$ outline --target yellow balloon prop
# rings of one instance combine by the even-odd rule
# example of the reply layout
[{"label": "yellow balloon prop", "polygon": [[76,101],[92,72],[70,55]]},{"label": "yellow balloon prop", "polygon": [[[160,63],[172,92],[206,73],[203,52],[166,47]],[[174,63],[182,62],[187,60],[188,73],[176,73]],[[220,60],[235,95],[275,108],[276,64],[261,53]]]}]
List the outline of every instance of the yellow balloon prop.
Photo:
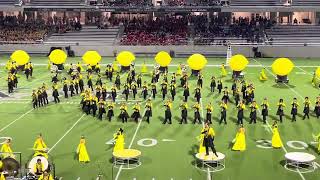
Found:
[{"label": "yellow balloon prop", "polygon": [[119,63],[122,66],[126,66],[126,67],[130,65],[132,62],[133,60],[134,62],[135,58],[134,54],[128,51],[123,51],[121,52],[117,55],[116,59]]},{"label": "yellow balloon prop", "polygon": [[167,67],[170,63],[172,59],[170,55],[168,55],[170,54],[164,51],[160,51],[160,53],[159,51],[155,57],[156,62],[162,67]]},{"label": "yellow balloon prop", "polygon": [[272,67],[272,71],[277,75],[281,76],[285,76],[289,74],[293,69],[294,65],[290,59],[286,58],[280,58],[276,59],[273,63],[271,67]]},{"label": "yellow balloon prop", "polygon": [[97,62],[98,64],[101,60],[101,57],[99,53],[96,51],[87,51],[82,57],[83,61],[87,64],[91,65],[92,66],[97,65]]},{"label": "yellow balloon prop", "polygon": [[192,55],[188,58],[187,62],[189,66],[192,70],[200,70],[204,68],[204,67],[207,63],[207,59],[205,58],[206,57],[200,54],[194,54]]},{"label": "yellow balloon prop", "polygon": [[319,66],[316,70],[316,75],[319,79],[320,77],[320,68]]},{"label": "yellow balloon prop", "polygon": [[230,62],[229,61],[230,68],[234,71],[240,71],[244,70],[249,62],[248,61],[246,57],[240,54],[239,54],[232,56]]},{"label": "yellow balloon prop", "polygon": [[56,49],[52,51],[49,56],[50,61],[55,64],[62,64],[66,61],[67,57],[66,53],[62,50],[60,49]]},{"label": "yellow balloon prop", "polygon": [[19,50],[15,51],[13,54],[12,52],[11,59],[14,61],[19,65],[24,65],[29,62],[30,58],[30,57],[27,52],[26,52],[22,50]]}]

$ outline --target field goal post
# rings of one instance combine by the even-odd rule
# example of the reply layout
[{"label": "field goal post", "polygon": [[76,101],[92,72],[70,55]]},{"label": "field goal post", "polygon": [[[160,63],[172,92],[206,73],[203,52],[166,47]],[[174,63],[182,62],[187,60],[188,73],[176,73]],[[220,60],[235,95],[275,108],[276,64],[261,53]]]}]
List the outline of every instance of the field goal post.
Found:
[{"label": "field goal post", "polygon": [[229,63],[231,59],[232,55],[232,48],[230,44],[228,44],[227,51],[226,64],[226,66],[229,66]]}]

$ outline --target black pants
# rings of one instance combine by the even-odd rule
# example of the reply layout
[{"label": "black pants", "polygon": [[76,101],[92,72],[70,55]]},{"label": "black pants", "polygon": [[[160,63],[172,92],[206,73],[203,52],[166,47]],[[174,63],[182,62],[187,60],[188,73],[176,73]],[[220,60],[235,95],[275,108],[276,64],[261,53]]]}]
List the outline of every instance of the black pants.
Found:
[{"label": "black pants", "polygon": [[56,103],[60,103],[60,100],[58,96],[54,96],[54,102]]},{"label": "black pants", "polygon": [[283,121],[283,115],[279,115],[279,119],[282,124]]},{"label": "black pants", "polygon": [[205,146],[206,151],[206,155],[209,155],[209,149],[210,147],[212,151],[218,158],[218,154],[217,156],[216,150],[213,145],[211,146]]},{"label": "black pants", "polygon": [[221,124],[223,121],[226,125],[227,124],[226,119],[226,112],[221,112],[221,116],[219,124]]},{"label": "black pants", "polygon": [[68,91],[64,91],[65,98],[68,98]]},{"label": "black pants", "polygon": [[213,91],[214,93],[215,88],[216,87],[211,86],[210,88],[212,93]]},{"label": "black pants", "polygon": [[206,116],[206,121],[211,124],[212,124],[211,117],[211,113],[207,113]]},{"label": "black pants", "polygon": [[296,121],[296,114],[292,114],[292,122],[295,121]]},{"label": "black pants", "polygon": [[188,98],[188,96],[184,96],[184,102],[187,102]]},{"label": "black pants", "polygon": [[305,113],[303,117],[303,121],[307,116],[308,120],[310,117],[309,118],[309,113]]},{"label": "black pants", "polygon": [[267,115],[266,117],[266,115],[262,115],[263,119],[262,117],[263,121],[263,123],[266,124]]},{"label": "black pants", "polygon": [[165,116],[165,118],[163,124],[166,124],[168,120],[168,124],[171,124],[172,123],[171,118],[171,116]]}]

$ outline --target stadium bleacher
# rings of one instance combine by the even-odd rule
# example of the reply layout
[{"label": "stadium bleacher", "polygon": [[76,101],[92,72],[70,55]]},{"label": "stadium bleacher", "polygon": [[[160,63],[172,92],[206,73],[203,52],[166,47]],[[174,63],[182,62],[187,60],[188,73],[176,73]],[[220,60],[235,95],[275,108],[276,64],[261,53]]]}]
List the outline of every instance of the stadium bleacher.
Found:
[{"label": "stadium bleacher", "polygon": [[83,0],[31,0],[31,5],[40,6],[77,6],[81,5],[82,1]]},{"label": "stadium bleacher", "polygon": [[320,26],[310,25],[278,25],[266,31],[268,38],[272,43],[272,44],[289,43],[320,43]]},{"label": "stadium bleacher", "polygon": [[85,44],[95,43],[96,44],[102,43],[105,45],[113,45],[117,37],[119,31],[119,27],[118,26],[110,27],[107,29],[99,29],[95,26],[83,26],[81,31],[77,31],[67,32],[62,34],[56,33],[52,34],[48,39],[47,42],[51,43],[52,42],[76,43]]},{"label": "stadium bleacher", "polygon": [[232,0],[230,4],[230,6],[279,6],[281,5],[280,0],[262,0],[264,1],[258,0]]},{"label": "stadium bleacher", "polygon": [[291,3],[294,3],[291,5],[296,6],[320,6],[320,1],[318,0],[295,0]]},{"label": "stadium bleacher", "polygon": [[0,0],[0,5],[13,5],[16,1],[17,0]]}]

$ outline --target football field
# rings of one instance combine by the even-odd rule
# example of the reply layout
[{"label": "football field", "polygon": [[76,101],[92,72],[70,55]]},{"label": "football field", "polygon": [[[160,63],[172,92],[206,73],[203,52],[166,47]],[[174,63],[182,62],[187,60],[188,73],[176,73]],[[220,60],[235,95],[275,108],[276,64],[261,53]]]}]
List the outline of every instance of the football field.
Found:
[{"label": "football field", "polygon": [[[225,170],[213,173],[199,170],[195,166],[195,155],[198,150],[199,143],[196,137],[200,135],[202,124],[192,124],[194,111],[190,108],[188,114],[188,124],[179,124],[180,118],[180,112],[179,105],[181,104],[183,91],[181,87],[177,87],[177,95],[172,107],[173,121],[171,125],[163,125],[164,115],[164,108],[159,85],[157,98],[153,102],[153,116],[149,125],[145,120],[136,123],[130,119],[128,123],[123,124],[117,117],[119,113],[119,102],[124,101],[120,91],[118,94],[115,115],[111,122],[106,120],[100,121],[95,117],[82,113],[79,96],[64,98],[61,85],[60,99],[61,103],[55,104],[51,95],[51,74],[47,67],[47,57],[30,57],[34,67],[34,76],[27,81],[24,74],[20,73],[18,88],[8,97],[0,97],[0,143],[4,142],[5,136],[13,138],[12,147],[13,151],[22,153],[22,167],[32,158],[33,153],[31,149],[38,134],[42,133],[45,141],[49,148],[50,160],[55,164],[56,175],[64,180],[96,180],[99,174],[106,180],[207,180],[211,179],[224,180],[268,180],[272,179],[283,180],[320,180],[320,159],[312,134],[320,134],[320,120],[312,114],[309,119],[302,120],[304,96],[308,96],[312,103],[313,110],[315,99],[320,93],[320,89],[312,85],[313,72],[320,63],[318,59],[291,59],[296,66],[289,76],[289,84],[276,84],[274,75],[270,66],[274,59],[249,59],[250,63],[244,71],[245,79],[255,85],[255,99],[260,105],[264,97],[268,98],[270,105],[268,124],[263,124],[259,113],[258,124],[249,124],[249,110],[245,111],[244,126],[246,130],[246,137],[247,149],[243,152],[231,151],[232,141],[235,137],[238,127],[236,123],[237,119],[237,110],[232,96],[227,112],[227,125],[219,125],[220,113],[219,104],[222,97],[217,91],[210,93],[210,80],[213,75],[219,80],[220,74],[220,65],[225,62],[225,58],[208,58],[208,63],[202,72],[204,76],[204,86],[202,90],[202,111],[205,116],[205,107],[210,101],[214,109],[212,126],[216,133],[215,146],[218,151],[226,155]],[[141,160],[142,166],[129,170],[113,167],[112,152],[113,146],[111,142],[113,135],[120,127],[124,129],[126,148],[137,149],[142,152]],[[284,167],[285,160],[284,155],[288,152],[305,152],[315,155],[318,166],[316,171],[308,173],[290,171]],[[283,98],[286,105],[284,122],[278,126],[284,147],[280,149],[272,149],[267,141],[272,139],[272,131],[271,126],[274,120],[279,119],[276,115],[277,105],[279,98]],[[31,99],[32,90],[41,86],[45,82],[49,88],[49,105],[35,109],[32,108]],[[76,149],[82,134],[86,137],[86,145],[91,161],[86,164],[79,163],[76,157]],[[4,67],[7,57],[2,57],[0,73],[0,92],[7,94],[7,73]],[[291,102],[295,96],[298,100],[300,105],[297,122],[291,122]],[[189,107],[195,103],[193,90],[196,86],[197,78],[190,76],[189,80],[190,88]],[[180,62],[186,64],[186,59],[178,58],[172,60],[168,73],[175,73]],[[152,58],[139,58],[135,61],[138,74],[142,63],[151,64],[155,63]],[[228,76],[223,78],[223,85],[230,89],[232,82],[231,77],[232,71],[227,68]],[[263,82],[259,80],[259,73],[264,66],[269,80]],[[112,63],[113,59],[105,57],[101,60],[103,64]],[[135,100],[141,102],[142,112],[144,111],[144,100],[140,96]],[[149,83],[151,78],[150,74],[145,74],[142,79]],[[67,63],[80,61],[81,58],[68,58]],[[131,115],[134,101],[128,103],[129,115]],[[109,90],[112,84],[103,76],[103,83],[107,83]],[[121,82],[125,82],[126,74],[122,74]],[[60,77],[68,77],[64,71]],[[153,66],[148,66],[148,70],[152,72]],[[176,84],[181,84],[178,76]],[[103,73],[106,66],[102,66]],[[83,79],[86,85],[85,74]],[[171,75],[167,77],[170,81]],[[166,96],[170,98],[170,93]]]}]

